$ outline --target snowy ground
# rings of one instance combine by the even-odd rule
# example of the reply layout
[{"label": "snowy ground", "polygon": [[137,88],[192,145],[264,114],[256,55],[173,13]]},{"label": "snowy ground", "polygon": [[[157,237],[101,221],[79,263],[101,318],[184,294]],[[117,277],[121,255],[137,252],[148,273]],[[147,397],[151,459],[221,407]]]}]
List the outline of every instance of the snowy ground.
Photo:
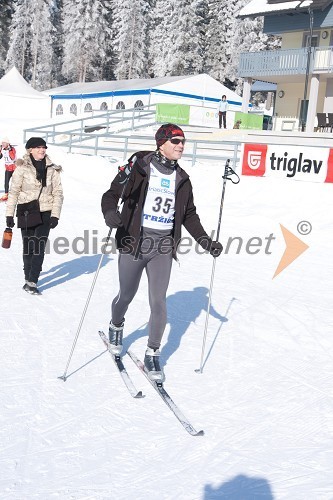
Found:
[{"label": "snowy ground", "polygon": [[[11,250],[1,249],[0,356],[1,387],[0,442],[0,498],[6,500],[58,499],[73,500],[221,500],[277,499],[304,500],[327,500],[333,498],[332,339],[332,218],[333,208],[332,185],[267,178],[242,178],[239,185],[227,184],[220,240],[225,244],[230,237],[241,236],[243,244],[238,255],[234,246],[217,260],[210,318],[202,375],[194,372],[199,366],[213,258],[194,252],[179,257],[180,265],[174,264],[168,295],[168,322],[162,353],[166,376],[166,388],[196,429],[205,429],[204,437],[189,436],[130,360],[125,358],[127,368],[135,383],[147,396],[137,401],[130,397],[98,335],[98,329],[106,330],[110,316],[110,303],[117,290],[116,254],[112,253],[104,258],[95,288],[68,371],[68,379],[65,383],[56,377],[63,375],[100,257],[101,240],[108,234],[100,210],[100,199],[116,172],[118,163],[94,157],[72,155],[51,146],[48,151],[53,160],[62,164],[65,201],[59,226],[51,233],[50,252],[46,257],[40,281],[41,297],[30,296],[22,291],[23,280],[20,233],[15,227]],[[197,207],[207,231],[216,229],[222,184],[222,166],[202,163],[191,167],[189,162],[182,162],[192,179]],[[126,318],[126,343],[139,357],[143,356],[146,343],[146,324],[149,314],[145,277]],[[272,281],[273,275],[285,247],[279,224],[283,225],[309,245],[309,249]],[[246,253],[246,244],[251,237],[259,237],[263,243],[257,254]],[[303,220],[311,222],[313,231],[305,237],[297,233],[297,223]],[[265,243],[270,234],[274,235],[269,254],[265,252]],[[19,142],[22,137],[13,124],[9,131]],[[0,205],[0,215],[4,224],[5,204]]]}]

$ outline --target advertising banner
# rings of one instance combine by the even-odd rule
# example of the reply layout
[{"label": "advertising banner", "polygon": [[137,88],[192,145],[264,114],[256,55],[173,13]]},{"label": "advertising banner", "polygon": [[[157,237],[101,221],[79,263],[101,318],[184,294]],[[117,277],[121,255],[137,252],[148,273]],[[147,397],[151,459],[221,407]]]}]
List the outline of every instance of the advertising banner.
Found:
[{"label": "advertising banner", "polygon": [[237,112],[235,114],[235,119],[234,117],[235,123],[239,121],[241,122],[239,128],[241,129],[262,130],[263,124],[263,115],[247,113]]},{"label": "advertising banner", "polygon": [[162,103],[157,103],[156,106],[156,121],[160,123],[175,123],[179,125],[188,125],[189,123],[190,109],[189,105],[176,104]]},{"label": "advertising banner", "polygon": [[242,147],[242,155],[241,159],[242,171],[242,175],[255,176],[274,176],[279,178],[283,178],[314,182],[326,182],[333,183],[333,149],[326,148],[285,145],[244,144]]},{"label": "advertising banner", "polygon": [[216,110],[212,108],[208,108],[196,106],[191,106],[190,113],[190,125],[202,125],[210,127],[218,127],[218,114]]}]

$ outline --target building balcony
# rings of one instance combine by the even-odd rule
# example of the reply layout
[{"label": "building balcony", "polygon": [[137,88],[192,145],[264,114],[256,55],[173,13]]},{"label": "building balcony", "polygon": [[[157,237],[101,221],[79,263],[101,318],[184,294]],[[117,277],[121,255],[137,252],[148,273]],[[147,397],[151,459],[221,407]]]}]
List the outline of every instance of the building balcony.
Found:
[{"label": "building balcony", "polygon": [[306,48],[242,53],[240,56],[239,69],[239,77],[246,78],[261,79],[277,83],[280,81],[296,81],[307,73],[310,74],[320,74],[326,77],[333,77],[333,46],[321,48],[321,47],[312,48],[309,63],[309,67],[307,72],[308,58],[308,49]]}]

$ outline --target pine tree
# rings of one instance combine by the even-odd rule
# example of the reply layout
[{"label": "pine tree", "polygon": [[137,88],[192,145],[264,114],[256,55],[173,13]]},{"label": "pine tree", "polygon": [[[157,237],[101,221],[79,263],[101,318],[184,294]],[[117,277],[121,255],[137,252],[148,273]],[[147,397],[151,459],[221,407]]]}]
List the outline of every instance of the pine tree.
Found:
[{"label": "pine tree", "polygon": [[53,59],[52,82],[51,87],[54,87],[66,84],[67,82],[64,78],[61,72],[64,50],[64,42],[63,29],[62,18],[63,0],[54,0],[54,7],[51,14],[52,18],[52,23],[54,27],[56,36],[54,36],[53,47],[54,52],[53,55]]},{"label": "pine tree", "polygon": [[174,31],[172,51],[168,54],[169,64],[169,70],[171,75],[182,75],[197,74],[203,71],[204,47],[204,23],[202,15],[204,7],[208,3],[201,0],[195,0],[189,3],[188,0],[174,0],[174,16],[173,27]]},{"label": "pine tree", "polygon": [[7,54],[6,63],[7,69],[15,65],[25,79],[33,85],[36,89],[43,90],[49,88],[53,82],[52,76],[55,68],[54,49],[55,29],[52,23],[55,6],[54,0],[38,0],[34,3],[28,0],[18,0],[15,6],[15,9],[10,29],[11,35],[9,47]]},{"label": "pine tree", "polygon": [[238,19],[237,14],[248,0],[11,0],[2,0],[2,15],[0,19],[0,75],[15,65],[27,81],[40,90],[74,81],[93,81],[103,79],[121,79],[193,74],[206,72],[231,88],[241,91],[242,81],[237,75],[240,52],[279,48],[279,38],[264,35],[262,31],[263,19]]},{"label": "pine tree", "polygon": [[[229,57],[229,63],[226,67],[225,72],[225,81],[226,85],[234,90],[239,94],[241,94],[243,84],[243,80],[238,75],[239,57],[242,52],[253,52],[265,50],[271,50],[280,47],[280,38],[275,36],[268,36],[263,33],[263,17],[259,17],[252,19],[248,18],[242,19],[234,16],[232,29],[228,36],[230,52]],[[236,13],[246,4],[246,0],[238,0],[234,7]]]},{"label": "pine tree", "polygon": [[208,0],[208,24],[206,36],[206,58],[205,65],[206,71],[214,78],[222,82],[224,81],[225,69],[228,62],[228,46],[227,31],[228,27],[227,23],[229,4],[228,0]]},{"label": "pine tree", "polygon": [[136,0],[134,3],[133,0],[114,0],[114,6],[115,32],[115,46],[117,54],[117,64],[115,73],[118,79],[125,79],[142,78],[146,77],[148,73],[147,54],[147,39],[148,27],[147,16],[149,4],[146,0]]},{"label": "pine tree", "polygon": [[108,17],[109,11],[105,6],[104,0],[63,0],[63,7],[64,52],[62,72],[65,78],[71,81],[95,81],[100,79],[103,72],[103,68],[107,63],[106,59],[109,46],[111,42],[111,29],[108,23]]},{"label": "pine tree", "polygon": [[174,45],[173,41],[175,33],[174,24],[174,17],[176,14],[174,1],[166,0],[156,0],[156,4],[152,14],[154,21],[154,30],[151,35],[151,41],[149,57],[150,57],[153,76],[156,77],[170,75],[171,71],[171,63],[173,55]]},{"label": "pine tree", "polygon": [[5,65],[6,55],[8,51],[9,45],[9,38],[10,26],[12,18],[13,12],[13,0],[3,0],[1,5],[0,28],[0,78],[4,75],[5,69]]},{"label": "pine tree", "polygon": [[52,23],[52,16],[54,5],[53,0],[37,0],[37,9],[32,19],[31,28],[31,36],[32,34],[31,47],[32,64],[31,71],[31,82],[32,86],[40,90],[49,89],[52,85],[52,79],[53,69],[55,64],[53,47],[55,35],[55,29]]},{"label": "pine tree", "polygon": [[31,19],[33,19],[32,3],[27,0],[17,0],[16,4],[14,4],[14,13],[11,21],[9,46],[6,58],[5,66],[6,71],[15,65],[22,75],[24,77],[29,81],[31,77],[30,66],[31,68],[31,54],[30,50],[31,42]]}]

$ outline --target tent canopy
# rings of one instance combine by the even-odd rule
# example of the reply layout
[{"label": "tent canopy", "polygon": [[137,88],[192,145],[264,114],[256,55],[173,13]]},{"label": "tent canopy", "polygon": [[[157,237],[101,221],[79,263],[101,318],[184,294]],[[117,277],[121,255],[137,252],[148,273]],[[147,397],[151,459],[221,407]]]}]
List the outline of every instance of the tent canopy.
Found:
[{"label": "tent canopy", "polygon": [[45,101],[46,95],[36,90],[32,87],[26,81],[21,75],[14,65],[0,80],[0,94],[10,96],[15,96],[28,98],[33,99],[44,99]]},{"label": "tent canopy", "polygon": [[82,83],[74,83],[45,91],[50,96],[54,99],[71,98],[75,99],[86,98],[97,98],[102,96],[129,95],[132,93],[138,93],[155,94],[159,93],[191,98],[216,102],[225,94],[229,102],[241,104],[241,97],[223,85],[213,78],[206,74],[199,75],[177,76],[146,79],[121,80],[92,82]]},{"label": "tent canopy", "polygon": [[21,75],[17,69],[14,67],[0,79],[0,105],[1,113],[9,117],[13,115],[13,112],[17,117],[24,118],[38,119],[40,118],[44,119],[50,116],[50,98],[44,94],[32,88]]}]

